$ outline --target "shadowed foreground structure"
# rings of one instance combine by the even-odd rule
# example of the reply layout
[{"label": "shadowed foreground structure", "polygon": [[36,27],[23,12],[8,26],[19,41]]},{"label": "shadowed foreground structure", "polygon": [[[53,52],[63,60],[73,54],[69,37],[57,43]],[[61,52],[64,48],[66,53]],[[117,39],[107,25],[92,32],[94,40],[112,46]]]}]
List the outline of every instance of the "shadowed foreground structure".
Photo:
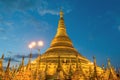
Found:
[{"label": "shadowed foreground structure", "polygon": [[83,56],[73,47],[73,43],[72,42],[68,36],[66,30],[66,28],[64,22],[63,13],[64,12],[60,11],[60,20],[59,20],[57,32],[51,43],[50,47],[46,50],[46,52],[41,55],[40,56],[40,52],[39,55],[34,61],[31,61],[32,54],[31,52],[30,57],[27,65],[24,65],[24,56],[22,59],[21,63],[18,68],[17,66],[10,69],[10,58],[6,69],[4,72],[2,65],[4,63],[2,63],[4,59],[4,54],[0,60],[0,76],[1,80],[118,80],[120,79],[119,76],[118,78],[119,74],[117,74],[112,66],[111,66],[109,58],[108,61],[108,65],[106,68],[97,66],[95,57],[93,57],[94,62],[89,61],[88,59]]}]

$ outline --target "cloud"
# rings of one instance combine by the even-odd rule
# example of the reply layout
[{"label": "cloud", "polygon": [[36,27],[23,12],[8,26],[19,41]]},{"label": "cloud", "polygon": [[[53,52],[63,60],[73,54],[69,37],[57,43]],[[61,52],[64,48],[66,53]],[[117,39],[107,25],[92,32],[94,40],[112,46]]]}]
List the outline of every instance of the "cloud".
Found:
[{"label": "cloud", "polygon": [[[11,61],[12,62],[20,62],[20,61],[14,58],[11,58]],[[5,57],[4,60],[5,62],[9,62],[8,61],[10,58],[10,57]]]},{"label": "cloud", "polygon": [[72,10],[73,9],[70,9],[66,10],[66,13],[70,13]]},{"label": "cloud", "polygon": [[54,10],[46,9],[42,9],[44,10],[38,10],[39,14],[42,16],[48,14],[55,15],[59,15],[59,12]]},{"label": "cloud", "polygon": [[[38,55],[38,53],[34,53],[33,55],[32,53],[32,58],[36,58]],[[25,58],[29,58],[30,55],[29,54],[25,56]]]},{"label": "cloud", "polygon": [[4,24],[10,28],[14,25],[13,24],[12,22],[5,22]]},{"label": "cloud", "polygon": [[4,33],[10,30],[13,30],[13,21],[11,20],[12,21],[6,20],[9,18],[5,19],[4,16],[2,16],[2,18],[0,20],[0,32],[4,32]]},{"label": "cloud", "polygon": [[7,51],[7,53],[12,54],[14,52],[10,51]]},{"label": "cloud", "polygon": [[[35,30],[37,32],[41,32],[39,31],[45,32],[52,28],[53,26],[51,25],[47,22],[42,20],[41,22],[41,18],[44,15],[48,14],[55,15],[59,15],[59,11],[58,6],[59,8],[61,7],[55,4],[54,6],[56,6],[53,10],[52,4],[54,4],[49,1],[49,2],[46,0],[34,0],[36,1],[32,0],[0,0],[1,7],[0,8],[0,14],[1,12],[0,17],[1,15],[0,22],[0,26],[3,26],[4,30],[2,28],[0,31],[1,32],[5,31],[7,36],[9,37],[1,37],[0,39],[5,40],[11,39],[12,38],[12,40],[16,40],[17,41],[16,37],[12,37],[10,36],[13,35],[17,35],[15,34],[16,33],[20,31],[21,29],[23,33],[27,33],[23,35],[26,37],[28,31],[30,32],[31,30],[29,29],[33,29],[33,31]],[[72,10],[64,7],[65,11],[65,13],[68,13]],[[18,37],[21,34],[19,33],[17,34]],[[36,13],[39,16],[37,17],[36,18]],[[2,19],[2,23],[1,21]],[[19,38],[21,38],[20,36]]]},{"label": "cloud", "polygon": [[17,58],[22,58],[24,56],[22,55],[18,55],[20,54],[13,56]]},{"label": "cloud", "polygon": [[49,30],[49,29],[53,26],[44,21],[41,21],[37,22],[33,22],[33,23],[37,32],[38,30],[40,33],[40,31],[44,32],[45,30],[45,32]]},{"label": "cloud", "polygon": [[17,11],[22,11],[31,10],[35,9],[39,7],[40,9],[40,7],[44,7],[45,4],[45,7],[47,2],[44,0],[34,0],[36,1],[32,0],[0,0],[1,8],[0,6],[0,11],[3,12],[9,12],[9,14],[14,12]]},{"label": "cloud", "polygon": [[[41,7],[42,8],[38,8],[38,13],[42,16],[48,14],[55,15],[59,15],[60,8],[54,9],[50,9],[47,5],[47,8]],[[62,7],[63,11],[64,9],[65,11],[64,10],[65,14],[69,13],[73,10],[69,8]]]},{"label": "cloud", "polygon": [[[60,8],[59,10],[57,10],[46,8],[40,8],[42,9],[38,9],[38,13],[42,16],[46,15],[47,14],[55,15],[59,15]],[[71,9],[65,9],[64,15],[65,14],[67,14],[71,12],[73,10]],[[63,9],[64,9],[64,8],[63,7]]]},{"label": "cloud", "polygon": [[[29,58],[30,54],[26,55],[22,55],[16,54],[18,55],[14,55],[14,57],[20,59],[24,56],[24,58]],[[36,58],[38,55],[38,53],[34,53],[33,55],[32,53],[32,58]]]},{"label": "cloud", "polygon": [[[59,11],[58,10],[53,10],[53,8],[51,10],[52,5],[53,6],[53,2],[51,3],[50,1],[44,0],[34,0],[36,1],[32,0],[0,0],[1,7],[0,8],[0,12],[3,12],[7,14],[13,13],[17,11],[26,12],[28,10],[33,10],[31,11],[36,10],[38,10],[38,13],[42,16],[46,14],[57,15],[59,14]],[[66,13],[68,13],[72,10],[70,9],[68,9],[68,4],[66,3],[63,5],[66,5],[62,8],[66,9]],[[56,8],[54,9],[57,9],[61,7],[59,6],[63,4],[62,3],[58,3],[60,4],[54,4],[54,8],[56,5]]]},{"label": "cloud", "polygon": [[40,20],[33,16],[33,15],[26,12],[24,12],[23,16],[20,18],[23,19],[13,25],[18,26],[18,24],[21,24],[19,26],[22,26],[19,28],[25,28],[29,27],[30,29],[30,27],[36,30],[37,31],[43,31],[41,32],[45,31],[49,30],[49,29],[52,25],[51,26],[48,22]]}]

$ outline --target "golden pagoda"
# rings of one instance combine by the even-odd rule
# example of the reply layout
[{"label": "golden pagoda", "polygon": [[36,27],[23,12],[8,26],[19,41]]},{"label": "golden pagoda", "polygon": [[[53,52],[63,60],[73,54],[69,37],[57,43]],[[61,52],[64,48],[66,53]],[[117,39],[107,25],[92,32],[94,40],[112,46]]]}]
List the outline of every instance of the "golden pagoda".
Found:
[{"label": "golden pagoda", "polygon": [[14,66],[11,70],[10,67],[10,60],[12,59],[9,59],[7,69],[6,67],[6,71],[3,70],[2,62],[4,57],[4,54],[0,60],[0,80],[2,79],[3,80],[120,80],[120,78],[117,77],[116,74],[115,70],[111,67],[110,60],[108,60],[108,67],[105,71],[105,69],[100,67],[97,65],[95,57],[93,57],[94,62],[89,61],[88,59],[83,56],[74,48],[73,44],[68,35],[66,31],[66,27],[65,27],[63,15],[64,15],[63,11],[61,9],[60,14],[60,18],[58,24],[57,32],[51,43],[49,48],[46,51],[46,52],[41,55],[40,53],[40,49],[38,50],[39,54],[39,55],[35,60],[31,61],[32,55],[32,53],[30,53],[30,58],[29,56],[28,64],[24,65],[24,57],[23,57],[20,65],[14,69]]},{"label": "golden pagoda", "polygon": [[[91,66],[93,70],[94,69],[94,65],[92,64],[91,63],[88,59],[81,55],[73,46],[73,44],[66,31],[66,28],[64,22],[64,18],[63,16],[64,14],[62,10],[60,12],[60,18],[58,24],[57,32],[51,43],[49,48],[47,49],[45,53],[44,53],[33,61],[31,63],[32,70],[35,71],[36,68],[34,68],[38,66],[36,65],[39,64],[39,71],[43,72],[47,72],[46,73],[45,75],[49,78],[54,78],[56,73],[58,72],[58,67],[60,66],[62,71],[61,72],[61,76],[62,74],[64,79],[67,77],[65,76],[69,76],[70,69],[71,70],[73,74],[75,72],[77,68],[76,65],[81,65],[82,69],[82,70],[84,73],[88,73],[89,71],[89,66]],[[99,67],[97,67],[98,71],[98,76],[102,71],[103,70]],[[78,58],[78,59],[77,61],[76,59],[76,55]],[[87,75],[86,78],[88,77]],[[60,60],[59,58],[60,56]],[[77,62],[78,61],[78,64]]]}]

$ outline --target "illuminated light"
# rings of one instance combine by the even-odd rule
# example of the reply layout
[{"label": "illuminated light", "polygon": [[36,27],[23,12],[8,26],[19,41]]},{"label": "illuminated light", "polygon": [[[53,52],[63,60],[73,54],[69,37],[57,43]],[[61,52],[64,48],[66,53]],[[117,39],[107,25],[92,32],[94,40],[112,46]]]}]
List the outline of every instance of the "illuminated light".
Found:
[{"label": "illuminated light", "polygon": [[36,46],[36,42],[32,42],[31,44],[33,48],[34,47]]},{"label": "illuminated light", "polygon": [[31,44],[27,46],[30,48],[30,50],[33,46]]},{"label": "illuminated light", "polygon": [[44,45],[43,41],[38,41],[38,46],[43,46]]}]

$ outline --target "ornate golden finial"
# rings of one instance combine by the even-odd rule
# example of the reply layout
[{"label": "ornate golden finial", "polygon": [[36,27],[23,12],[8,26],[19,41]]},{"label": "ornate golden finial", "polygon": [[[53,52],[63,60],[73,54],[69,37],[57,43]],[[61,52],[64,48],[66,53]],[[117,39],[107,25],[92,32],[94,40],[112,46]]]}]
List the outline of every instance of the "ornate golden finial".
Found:
[{"label": "ornate golden finial", "polygon": [[60,9],[60,18],[63,18],[64,13],[63,12],[61,7]]},{"label": "ornate golden finial", "polygon": [[108,60],[108,67],[111,68],[111,65],[109,57]]},{"label": "ornate golden finial", "polygon": [[94,64],[94,72],[93,76],[94,74],[94,79],[98,80],[97,71],[97,69],[96,58],[97,57],[93,56]]}]

